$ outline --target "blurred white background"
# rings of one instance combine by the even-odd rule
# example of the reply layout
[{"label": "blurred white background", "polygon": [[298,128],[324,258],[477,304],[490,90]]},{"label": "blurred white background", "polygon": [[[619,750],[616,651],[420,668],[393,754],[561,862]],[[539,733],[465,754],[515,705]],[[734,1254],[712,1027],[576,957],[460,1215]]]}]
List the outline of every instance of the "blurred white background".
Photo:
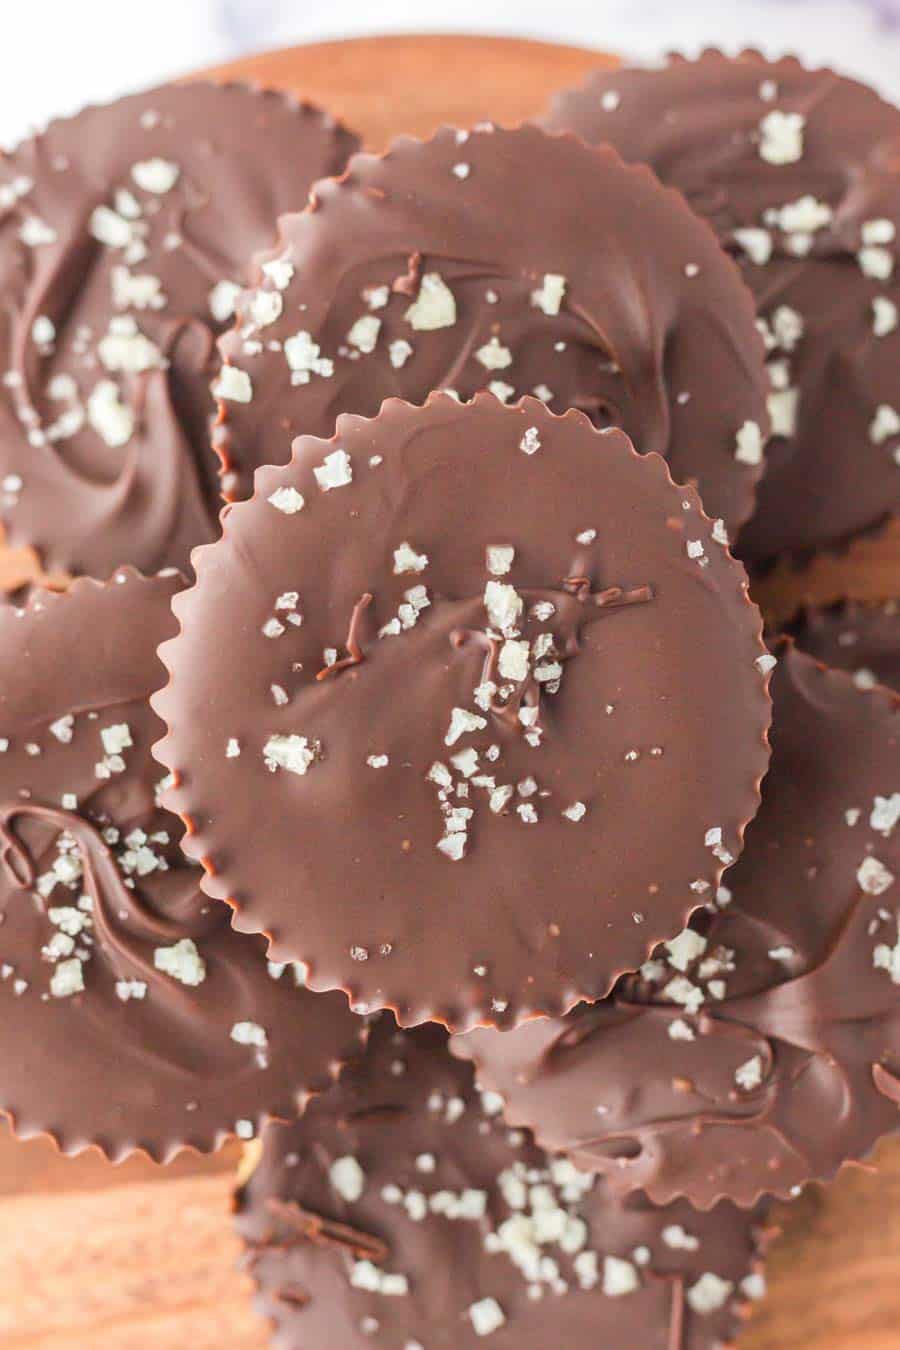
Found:
[{"label": "blurred white background", "polygon": [[674,48],[688,51],[709,43],[733,49],[749,43],[775,54],[793,50],[812,63],[826,63],[864,78],[900,101],[900,0],[550,0],[418,0],[219,0],[32,0],[4,0],[3,78],[0,82],[0,144],[8,145],[49,117],[188,71],[267,47],[375,32],[464,31],[528,36],[608,48],[643,57]]}]

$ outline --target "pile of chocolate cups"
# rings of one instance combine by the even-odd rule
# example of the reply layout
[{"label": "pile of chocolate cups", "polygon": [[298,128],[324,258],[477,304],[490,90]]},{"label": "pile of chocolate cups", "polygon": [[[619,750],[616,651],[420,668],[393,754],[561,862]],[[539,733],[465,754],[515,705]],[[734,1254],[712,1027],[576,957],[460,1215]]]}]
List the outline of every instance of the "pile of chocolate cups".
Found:
[{"label": "pile of chocolate cups", "polygon": [[784,560],[796,569],[887,528],[900,509],[900,113],[862,85],[795,61],[709,53],[656,68],[601,71],[532,126],[444,128],[426,142],[401,137],[381,156],[358,153],[356,135],[310,105],[240,85],[170,85],[56,122],[0,160],[0,526],[0,1107],[21,1139],[45,1133],[70,1155],[97,1145],[111,1161],[248,1143],[235,1217],[275,1345],[291,1350],[546,1349],[707,1350],[730,1343],[764,1288],[771,1205],[865,1157],[900,1124],[900,594],[800,610],[782,632],[753,603],[754,582]]}]

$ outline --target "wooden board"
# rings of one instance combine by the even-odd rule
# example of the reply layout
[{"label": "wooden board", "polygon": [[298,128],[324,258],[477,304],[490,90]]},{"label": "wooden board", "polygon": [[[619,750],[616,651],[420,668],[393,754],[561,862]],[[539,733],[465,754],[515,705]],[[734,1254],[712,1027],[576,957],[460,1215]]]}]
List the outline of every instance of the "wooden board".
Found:
[{"label": "wooden board", "polygon": [[[0,1127],[0,1344],[7,1350],[238,1350],[263,1350],[267,1335],[250,1307],[248,1284],[235,1270],[238,1250],[228,1222],[229,1196],[238,1153],[233,1147],[208,1160],[186,1156],[165,1170],[137,1158],[114,1170],[94,1154],[73,1160],[59,1158],[45,1141],[18,1144]],[[252,57],[213,74],[285,87],[324,105],[361,131],[369,148],[379,149],[401,131],[425,135],[442,122],[464,124],[490,118],[509,125],[538,112],[554,89],[577,82],[595,65],[613,59],[571,47],[482,38],[400,37],[324,44]],[[900,1341],[900,1138],[879,1150],[876,1169],[848,1169],[828,1191],[815,1188],[780,1216],[785,1232],[771,1253],[771,1295],[741,1340],[741,1350],[898,1350]],[[878,598],[900,591],[900,534],[900,528],[800,574],[782,571],[759,588],[759,597],[773,613],[785,614],[802,598],[829,599],[841,594]],[[23,552],[14,560],[23,578],[33,576],[37,560]]]}]

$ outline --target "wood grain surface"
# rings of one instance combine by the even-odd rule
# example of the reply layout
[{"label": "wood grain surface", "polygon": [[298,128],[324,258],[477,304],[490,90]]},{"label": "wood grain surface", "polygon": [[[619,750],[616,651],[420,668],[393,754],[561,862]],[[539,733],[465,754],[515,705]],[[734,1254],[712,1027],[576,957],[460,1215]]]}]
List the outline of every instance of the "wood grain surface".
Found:
[{"label": "wood grain surface", "polygon": [[[206,1160],[187,1155],[165,1170],[138,1158],[114,1169],[94,1154],[63,1160],[42,1139],[20,1144],[0,1127],[0,1346],[12,1350],[263,1350],[267,1335],[251,1309],[248,1284],[236,1268],[238,1250],[228,1222],[230,1192],[238,1154],[234,1147]],[[612,58],[578,49],[519,41],[449,37],[396,37],[325,44],[254,56],[212,74],[290,89],[331,109],[362,133],[369,148],[378,149],[402,131],[425,136],[443,121],[466,125],[488,117],[510,125],[541,110],[552,90],[581,80],[590,68]],[[811,1188],[795,1205],[777,1212],[784,1231],[770,1254],[770,1298],[757,1312],[741,1341],[741,1350],[900,1350],[900,1138],[882,1146],[871,1169],[847,1168],[831,1189]],[[900,592],[900,527],[800,573],[784,568],[757,587],[758,597],[773,616],[785,615],[804,599],[881,598]],[[19,584],[39,574],[39,561],[26,550],[0,551],[0,585]],[[644,1350],[620,1345],[597,1350]]]}]

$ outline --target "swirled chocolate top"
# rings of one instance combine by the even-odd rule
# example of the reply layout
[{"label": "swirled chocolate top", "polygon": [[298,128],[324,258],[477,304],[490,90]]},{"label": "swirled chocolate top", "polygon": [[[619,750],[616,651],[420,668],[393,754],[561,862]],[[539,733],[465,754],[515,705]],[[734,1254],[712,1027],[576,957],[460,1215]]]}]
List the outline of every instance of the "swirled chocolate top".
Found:
[{"label": "swirled chocolate top", "polygon": [[106,576],[122,562],[152,570],[164,565],[186,566],[191,546],[212,538],[220,503],[215,458],[208,444],[215,337],[232,321],[234,302],[251,253],[272,243],[278,213],[302,207],[312,181],[342,168],[357,139],[321,112],[284,96],[243,87],[197,83],[165,86],[57,121],[0,160],[0,285],[5,299],[0,341],[0,520],[11,543],[37,545],[47,569]]},{"label": "swirled chocolate top", "polygon": [[584,997],[601,997],[713,892],[723,867],[737,856],[768,759],[766,662],[744,575],[691,489],[676,488],[659,456],[637,456],[621,431],[599,432],[577,411],[558,418],[533,398],[509,408],[486,392],[467,404],[436,394],[423,409],[390,400],[374,421],[345,415],[331,441],[300,437],[287,466],[259,470],[254,497],[225,512],[223,539],[196,555],[199,582],[176,602],[183,630],[161,653],[173,676],[156,705],[171,731],[159,752],[178,781],[168,801],[190,823],[185,847],[207,867],[206,890],[236,907],[235,926],[270,936],[274,960],[303,960],[313,989],[343,988],[363,1008],[393,1007],[406,1025],[433,1018],[459,1029],[485,1019],[507,1025],[535,1010],[564,1011]]},{"label": "swirled chocolate top", "polygon": [[365,1027],[339,995],[314,995],[300,986],[294,971],[267,965],[264,942],[232,932],[227,909],[198,891],[199,871],[180,854],[181,823],[157,803],[163,773],[149,753],[162,728],[146,700],[163,676],[155,647],[175,629],[169,601],[184,583],[174,574],[148,579],[124,569],[105,585],[78,580],[64,596],[36,592],[26,609],[0,608],[0,1104],[20,1137],[49,1133],[67,1153],[95,1143],[115,1160],[138,1148],[163,1161],[185,1144],[207,1151],[231,1133],[249,1138],[269,1115],[294,1119],[308,1092],[328,1085],[339,1062],[362,1047]]},{"label": "swirled chocolate top", "polygon": [[786,627],[786,632],[793,636],[799,647],[825,664],[850,671],[857,686],[866,690],[878,682],[900,693],[900,602],[892,600],[879,603],[844,601],[822,608],[806,607]]},{"label": "swirled chocolate top", "polygon": [[738,552],[755,565],[786,552],[801,557],[877,526],[900,508],[900,411],[896,375],[900,351],[900,271],[896,269],[900,218],[900,112],[865,86],[826,70],[808,70],[792,57],[769,63],[753,51],[732,59],[710,50],[694,62],[675,57],[662,69],[599,70],[582,89],[558,95],[544,124],[553,130],[570,129],[591,142],[612,143],[628,161],[649,163],[666,184],[679,188],[737,258],[756,297],[769,356],[773,433],[755,515],[741,534]]},{"label": "swirled chocolate top", "polygon": [[611,998],[564,1019],[535,1021],[503,1036],[485,1030],[454,1040],[454,1049],[475,1061],[480,1083],[503,1095],[509,1121],[531,1124],[547,1147],[569,1149],[578,1163],[606,1173],[617,1191],[640,1188],[660,1203],[682,1194],[704,1208],[724,1195],[744,1205],[766,1192],[784,1196],[810,1179],[830,1179],[844,1161],[867,1155],[879,1137],[900,1127],[900,703],[885,690],[859,691],[845,673],[828,671],[789,645],[782,645],[774,678],[773,764],[764,782],[762,809],[748,829],[745,852],[725,880],[713,911],[667,945]]},{"label": "swirled chocolate top", "polygon": [[274,1326],[273,1344],[283,1350],[330,1344],[342,1349],[519,1350],[556,1344],[575,1350],[611,1345],[649,1350],[712,1350],[730,1340],[749,1301],[761,1297],[766,1286],[758,1266],[764,1212],[745,1213],[725,1203],[702,1215],[683,1201],[659,1210],[641,1198],[616,1201],[604,1181],[538,1149],[526,1132],[507,1130],[490,1096],[478,1096],[469,1068],[447,1054],[444,1034],[434,1026],[398,1034],[386,1017],[373,1031],[365,1061],[346,1069],[336,1086],[312,1103],[300,1123],[266,1130],[260,1162],[237,1198],[237,1224],[258,1289],[258,1305]]},{"label": "swirled chocolate top", "polygon": [[221,422],[215,442],[224,462],[226,492],[247,496],[255,466],[286,460],[294,434],[332,435],[339,412],[373,416],[389,395],[421,404],[432,389],[452,389],[465,399],[488,387],[504,402],[534,394],[558,412],[578,407],[600,427],[622,426],[640,451],[655,451],[667,458],[676,482],[697,481],[708,514],[734,530],[750,513],[762,464],[766,383],[751,297],[705,227],[643,169],[626,168],[612,151],[593,151],[570,137],[552,137],[531,127],[505,131],[486,126],[469,133],[443,128],[429,143],[400,138],[385,156],[358,155],[342,180],[317,186],[308,211],[282,219],[279,245],[259,261],[259,289],[243,298],[237,327],[220,344],[228,365],[217,383]]}]

